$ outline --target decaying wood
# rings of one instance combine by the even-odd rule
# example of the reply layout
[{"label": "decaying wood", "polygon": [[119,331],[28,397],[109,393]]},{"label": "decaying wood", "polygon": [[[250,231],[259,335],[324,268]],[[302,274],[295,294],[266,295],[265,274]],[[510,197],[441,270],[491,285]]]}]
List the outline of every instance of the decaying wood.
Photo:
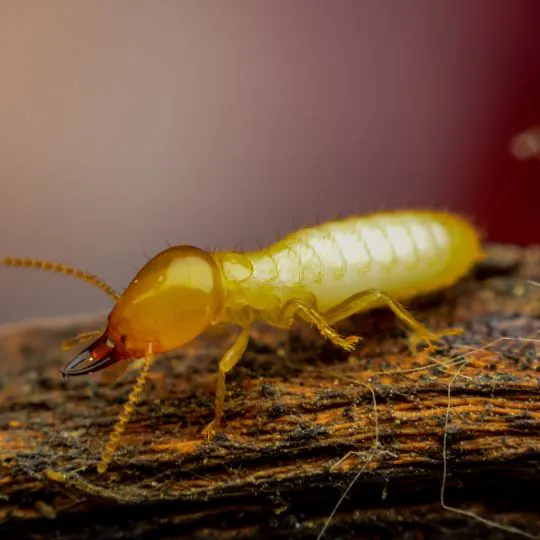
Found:
[{"label": "decaying wood", "polygon": [[[533,537],[540,535],[540,366],[536,343],[518,339],[540,337],[540,287],[526,282],[540,277],[540,251],[501,246],[490,249],[491,257],[474,274],[446,292],[415,302],[413,310],[432,327],[463,326],[463,335],[445,339],[436,352],[409,356],[404,331],[385,310],[355,317],[342,325],[343,333],[360,332],[365,338],[355,355],[349,356],[322,342],[310,329],[298,329],[290,335],[261,327],[254,336],[245,358],[228,379],[227,424],[211,443],[201,438],[200,431],[212,418],[216,361],[231,337],[208,336],[180,354],[158,360],[146,390],[108,473],[100,477],[95,470],[99,455],[137,372],[113,383],[96,376],[64,381],[57,370],[69,356],[59,351],[60,342],[93,325],[21,330],[0,341],[0,537],[5,538],[317,538],[346,488],[355,481],[326,528],[324,538],[511,538],[511,526]],[[443,443],[446,447],[446,504],[503,525],[505,530],[441,507],[440,493],[443,474]],[[499,338],[490,348],[471,352]]]}]

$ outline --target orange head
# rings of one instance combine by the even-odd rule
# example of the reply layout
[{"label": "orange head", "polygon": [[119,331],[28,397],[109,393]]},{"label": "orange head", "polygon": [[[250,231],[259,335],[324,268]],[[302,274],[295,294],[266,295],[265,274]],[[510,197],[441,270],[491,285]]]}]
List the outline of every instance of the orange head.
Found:
[{"label": "orange head", "polygon": [[193,340],[215,321],[223,306],[224,295],[220,271],[214,259],[205,251],[189,246],[170,247],[152,258],[138,273],[116,303],[108,318],[108,324],[104,334],[67,364],[62,373],[67,376],[80,375],[98,371],[119,361],[144,357],[151,346],[153,353],[167,352],[178,348]]}]

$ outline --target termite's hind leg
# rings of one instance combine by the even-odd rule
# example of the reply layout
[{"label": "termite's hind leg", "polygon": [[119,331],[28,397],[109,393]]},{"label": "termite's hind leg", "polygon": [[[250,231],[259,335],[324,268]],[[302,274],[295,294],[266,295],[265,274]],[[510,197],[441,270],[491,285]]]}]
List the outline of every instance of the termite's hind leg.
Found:
[{"label": "termite's hind leg", "polygon": [[319,313],[317,310],[301,301],[292,299],[286,302],[281,311],[280,319],[284,324],[289,325],[293,323],[295,316],[298,316],[307,322],[314,325],[324,337],[328,339],[337,346],[349,351],[353,351],[361,338],[357,336],[342,337],[332,328],[331,323],[328,318]]},{"label": "termite's hind leg", "polygon": [[334,323],[361,311],[372,307],[384,305],[392,310],[399,320],[412,330],[412,334],[409,337],[409,347],[412,353],[416,353],[419,345],[422,342],[426,343],[429,348],[433,348],[432,343],[437,341],[445,336],[462,334],[462,330],[457,328],[448,328],[436,332],[430,330],[413,316],[408,310],[382,290],[376,289],[368,289],[352,296],[327,312],[325,316],[330,323]]},{"label": "termite's hind leg", "polygon": [[240,332],[232,346],[226,352],[221,359],[219,363],[217,378],[216,396],[215,401],[215,416],[213,421],[208,424],[202,432],[204,436],[210,439],[219,427],[222,421],[226,391],[226,374],[236,365],[243,355],[247,347],[251,330],[250,326],[246,326]]}]

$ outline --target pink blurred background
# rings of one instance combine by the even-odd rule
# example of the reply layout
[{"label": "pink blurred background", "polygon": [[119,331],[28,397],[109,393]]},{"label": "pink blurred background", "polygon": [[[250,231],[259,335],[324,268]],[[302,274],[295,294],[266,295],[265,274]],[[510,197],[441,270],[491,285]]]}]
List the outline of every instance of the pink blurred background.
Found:
[{"label": "pink blurred background", "polygon": [[[477,221],[489,239],[524,243],[539,242],[540,163],[515,161],[507,150],[511,137],[540,121],[540,2],[536,0],[418,0],[255,2],[248,0],[208,1],[50,0],[46,3],[7,1],[0,5],[0,254],[57,259],[94,271],[120,290],[150,255],[166,247],[166,242],[232,249],[240,242],[250,249],[300,225],[342,214],[388,208],[428,206],[464,212]],[[106,296],[88,286],[63,277],[0,267],[0,323],[38,316],[96,312],[110,307]]]}]

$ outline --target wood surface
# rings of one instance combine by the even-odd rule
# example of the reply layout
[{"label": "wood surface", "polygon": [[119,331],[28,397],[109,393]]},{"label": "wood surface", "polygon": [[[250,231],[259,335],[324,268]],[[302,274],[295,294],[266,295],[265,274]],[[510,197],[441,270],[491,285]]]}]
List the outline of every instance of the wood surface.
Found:
[{"label": "wood surface", "polygon": [[[60,343],[81,331],[99,327],[99,320],[20,328],[0,338],[0,538],[70,539],[121,538],[318,538],[422,538],[540,538],[540,366],[537,343],[528,339],[540,338],[540,288],[526,279],[540,279],[540,249],[490,245],[489,258],[457,286],[409,305],[432,329],[453,325],[465,328],[462,335],[443,339],[436,351],[410,355],[404,330],[386,309],[350,318],[338,327],[344,333],[360,333],[365,339],[351,356],[324,342],[311,328],[297,327],[290,333],[257,327],[245,357],[228,379],[225,426],[211,442],[201,438],[201,429],[212,419],[216,362],[233,335],[207,336],[177,354],[159,359],[107,474],[98,475],[94,466],[138,372],[134,369],[115,382],[99,375],[64,380],[57,371],[72,354],[60,351]],[[460,512],[441,506],[441,489],[446,464],[444,503]],[[474,513],[488,522],[466,515]],[[347,488],[347,496],[335,507]]]}]

